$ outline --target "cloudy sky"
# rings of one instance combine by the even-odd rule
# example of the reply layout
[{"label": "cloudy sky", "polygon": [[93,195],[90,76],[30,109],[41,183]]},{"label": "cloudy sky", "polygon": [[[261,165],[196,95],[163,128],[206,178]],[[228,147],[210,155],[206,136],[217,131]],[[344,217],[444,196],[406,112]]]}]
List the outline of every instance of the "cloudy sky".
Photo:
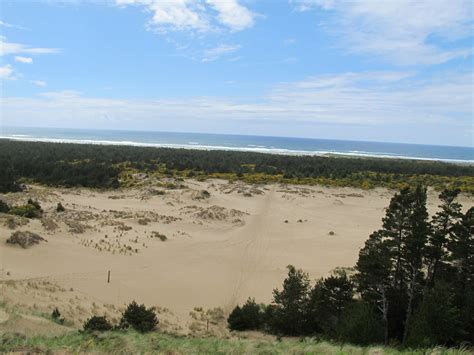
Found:
[{"label": "cloudy sky", "polygon": [[473,146],[473,44],[474,0],[113,0],[93,1],[67,0],[1,0],[0,5],[0,73],[1,91],[0,126],[18,126],[118,129],[247,134]]}]

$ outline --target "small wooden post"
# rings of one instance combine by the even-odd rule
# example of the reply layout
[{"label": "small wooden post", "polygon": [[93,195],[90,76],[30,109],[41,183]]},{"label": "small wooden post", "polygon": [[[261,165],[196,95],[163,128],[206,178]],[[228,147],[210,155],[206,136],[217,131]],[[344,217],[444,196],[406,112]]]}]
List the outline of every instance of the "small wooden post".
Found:
[{"label": "small wooden post", "polygon": [[110,283],[110,269],[108,272],[108,277],[107,282]]}]

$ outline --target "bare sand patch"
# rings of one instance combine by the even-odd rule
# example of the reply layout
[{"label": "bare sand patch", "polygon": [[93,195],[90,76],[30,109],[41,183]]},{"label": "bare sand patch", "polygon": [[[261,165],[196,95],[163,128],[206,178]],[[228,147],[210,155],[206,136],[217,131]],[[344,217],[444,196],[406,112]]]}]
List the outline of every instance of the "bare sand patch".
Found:
[{"label": "bare sand patch", "polygon": [[[25,229],[40,235],[48,234],[48,243],[41,243],[29,249],[13,248],[5,243],[12,232],[5,216],[0,216],[0,284],[2,301],[38,312],[50,313],[53,305],[57,306],[74,327],[79,327],[85,319],[93,314],[107,314],[113,319],[118,317],[122,308],[132,300],[159,307],[161,324],[171,330],[200,333],[208,326],[208,317],[215,318],[209,326],[212,330],[220,327],[219,308],[225,314],[252,295],[259,302],[270,302],[273,288],[279,287],[286,274],[286,265],[292,264],[305,270],[314,278],[328,275],[335,267],[352,267],[357,259],[358,252],[371,232],[379,228],[384,211],[393,192],[383,189],[365,191],[351,188],[331,188],[284,185],[257,186],[218,180],[204,181],[188,180],[178,185],[170,181],[140,188],[114,191],[96,191],[85,189],[60,189],[31,186],[26,192],[9,194],[8,200],[21,202],[33,197],[39,200],[44,210],[43,223],[39,220],[17,221],[15,229]],[[436,192],[430,190],[428,202],[430,213],[434,213],[439,203]],[[460,200],[465,210],[473,205],[474,198],[462,195]],[[65,212],[56,213],[57,202],[64,204]],[[73,230],[74,223],[80,224],[79,233]],[[111,271],[111,281],[107,282],[107,271]],[[45,220],[54,220],[54,229]]]}]

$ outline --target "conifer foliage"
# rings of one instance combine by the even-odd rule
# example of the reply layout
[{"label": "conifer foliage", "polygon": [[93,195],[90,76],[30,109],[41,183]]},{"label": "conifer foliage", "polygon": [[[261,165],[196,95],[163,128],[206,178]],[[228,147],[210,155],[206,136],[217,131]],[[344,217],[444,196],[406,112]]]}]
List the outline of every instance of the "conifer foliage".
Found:
[{"label": "conifer foliage", "polygon": [[[457,200],[460,190],[444,190],[439,196],[441,202],[438,212],[430,219],[426,206],[428,190],[420,185],[415,188],[403,188],[392,197],[382,222],[382,227],[371,234],[360,251],[358,260],[350,277],[344,272],[340,271],[331,276],[318,280],[312,287],[308,274],[290,265],[282,290],[274,290],[272,304],[266,306],[261,328],[276,334],[293,336],[314,335],[329,339],[364,345],[376,343],[398,343],[403,346],[418,347],[427,347],[439,345],[451,346],[474,342],[474,207],[464,213],[461,205]],[[229,327],[233,330],[242,330],[234,324],[229,316]],[[239,312],[240,306],[233,311]]]}]

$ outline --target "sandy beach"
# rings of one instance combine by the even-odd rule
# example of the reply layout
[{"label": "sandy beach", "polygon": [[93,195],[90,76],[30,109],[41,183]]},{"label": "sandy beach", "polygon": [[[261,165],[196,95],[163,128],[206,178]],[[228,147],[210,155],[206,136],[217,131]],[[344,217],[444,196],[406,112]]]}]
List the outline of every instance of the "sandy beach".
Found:
[{"label": "sandy beach", "polygon": [[[357,260],[358,252],[371,232],[379,228],[384,212],[393,192],[384,189],[364,190],[315,186],[266,185],[258,186],[220,180],[197,181],[193,180],[177,181],[169,179],[151,183],[144,180],[140,187],[113,191],[99,191],[87,189],[65,189],[30,186],[26,192],[2,195],[8,204],[24,204],[29,197],[39,200],[44,211],[43,219],[29,219],[0,215],[0,272],[1,302],[30,310],[33,318],[35,313],[49,313],[58,306],[70,327],[78,327],[93,314],[106,314],[112,319],[117,318],[123,306],[133,300],[158,307],[161,329],[186,333],[199,331],[206,321],[205,310],[216,309],[218,319],[251,296],[258,302],[270,302],[273,288],[280,287],[289,263],[307,271],[312,279],[328,275],[337,267],[352,267]],[[30,231],[38,234],[47,240],[27,248],[5,243],[14,231]],[[33,328],[34,321],[0,319],[0,327],[25,331],[25,324]],[[433,215],[439,203],[436,191],[429,191],[429,212]],[[464,210],[474,205],[472,196],[460,195]],[[65,208],[64,212],[55,211],[59,201]],[[38,317],[36,331],[42,327]],[[223,330],[216,321],[213,327]],[[110,270],[110,283],[106,282]]]}]

